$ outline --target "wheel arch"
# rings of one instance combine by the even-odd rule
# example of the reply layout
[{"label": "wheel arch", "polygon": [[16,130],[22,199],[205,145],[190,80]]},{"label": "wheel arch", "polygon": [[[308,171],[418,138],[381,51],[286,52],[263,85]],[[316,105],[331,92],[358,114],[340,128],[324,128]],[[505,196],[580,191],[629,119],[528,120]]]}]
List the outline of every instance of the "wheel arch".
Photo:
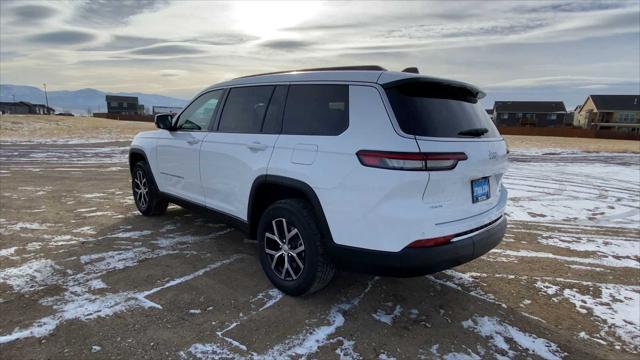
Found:
[{"label": "wheel arch", "polygon": [[247,219],[249,227],[249,233],[252,238],[257,237],[257,229],[261,214],[263,213],[270,204],[276,201],[288,198],[301,198],[307,200],[313,208],[323,240],[333,243],[333,239],[323,210],[319,198],[311,186],[304,182],[296,179],[275,175],[262,175],[254,180],[250,193],[247,214]]},{"label": "wheel arch", "polygon": [[148,159],[144,150],[137,148],[130,148],[129,153],[129,162],[130,174],[133,174],[133,168],[138,162],[143,161],[147,164],[147,169],[149,173],[150,180],[153,184],[155,186],[159,189],[158,184],[151,168],[151,165]]},{"label": "wheel arch", "polygon": [[145,161],[148,165],[149,163],[148,158],[143,150],[138,148],[130,148],[129,153],[129,163],[130,173],[131,171],[132,173],[134,165],[140,161]]}]

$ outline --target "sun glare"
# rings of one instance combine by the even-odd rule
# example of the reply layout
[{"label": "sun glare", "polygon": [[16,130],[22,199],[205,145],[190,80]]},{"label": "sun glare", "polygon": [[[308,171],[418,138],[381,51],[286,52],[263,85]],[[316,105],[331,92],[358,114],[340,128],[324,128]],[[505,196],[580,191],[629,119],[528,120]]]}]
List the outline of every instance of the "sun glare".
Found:
[{"label": "sun glare", "polygon": [[322,6],[322,2],[291,2],[287,1],[269,2],[250,1],[246,2],[235,2],[233,14],[241,31],[266,39],[277,37],[286,29],[300,24],[310,19],[317,14]]}]

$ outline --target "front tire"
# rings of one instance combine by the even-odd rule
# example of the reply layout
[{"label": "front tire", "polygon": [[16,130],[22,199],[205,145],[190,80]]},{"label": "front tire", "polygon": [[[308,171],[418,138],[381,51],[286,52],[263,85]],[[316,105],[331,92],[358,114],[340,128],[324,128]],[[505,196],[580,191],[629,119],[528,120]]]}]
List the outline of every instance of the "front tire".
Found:
[{"label": "front tire", "polygon": [[330,281],[335,273],[335,267],[328,257],[323,247],[321,235],[312,209],[308,202],[298,199],[288,199],[275,202],[262,215],[258,228],[258,246],[260,261],[265,274],[276,288],[289,295],[298,296],[313,293],[325,287]]},{"label": "front tire", "polygon": [[132,190],[135,203],[137,208],[142,215],[149,216],[163,215],[165,213],[168,206],[168,202],[162,198],[153,178],[151,176],[151,172],[147,163],[143,161],[139,161],[134,167],[132,171]]}]

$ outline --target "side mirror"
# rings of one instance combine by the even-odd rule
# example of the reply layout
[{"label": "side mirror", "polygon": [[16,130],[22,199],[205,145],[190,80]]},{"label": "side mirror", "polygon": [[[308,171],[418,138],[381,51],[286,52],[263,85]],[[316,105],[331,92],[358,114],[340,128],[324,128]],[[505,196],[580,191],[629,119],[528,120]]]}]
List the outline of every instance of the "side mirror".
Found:
[{"label": "side mirror", "polygon": [[159,114],[155,116],[155,118],[154,122],[155,122],[157,128],[171,131],[172,125],[173,115],[171,114]]}]

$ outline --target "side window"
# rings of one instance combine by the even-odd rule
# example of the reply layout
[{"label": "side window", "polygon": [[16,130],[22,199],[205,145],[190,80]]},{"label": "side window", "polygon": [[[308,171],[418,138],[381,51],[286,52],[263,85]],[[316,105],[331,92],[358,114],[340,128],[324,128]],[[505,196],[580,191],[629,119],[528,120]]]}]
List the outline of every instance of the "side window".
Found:
[{"label": "side window", "polygon": [[348,85],[329,85],[320,84],[316,85],[290,85],[288,94],[283,123],[283,134],[314,135],[339,135],[348,128],[349,116],[349,90]]},{"label": "side window", "polygon": [[253,87],[241,87],[231,89],[227,98],[222,114],[218,131],[222,132],[245,133],[260,133],[264,118],[270,99],[275,87],[273,86],[255,86]]},{"label": "side window", "polygon": [[201,131],[206,131],[211,123],[223,92],[223,90],[216,90],[202,95],[187,107],[180,115],[176,127],[178,130]]},{"label": "side window", "polygon": [[282,122],[288,88],[286,85],[278,85],[276,88],[271,98],[262,128],[262,132],[268,134],[279,134],[282,129]]}]

